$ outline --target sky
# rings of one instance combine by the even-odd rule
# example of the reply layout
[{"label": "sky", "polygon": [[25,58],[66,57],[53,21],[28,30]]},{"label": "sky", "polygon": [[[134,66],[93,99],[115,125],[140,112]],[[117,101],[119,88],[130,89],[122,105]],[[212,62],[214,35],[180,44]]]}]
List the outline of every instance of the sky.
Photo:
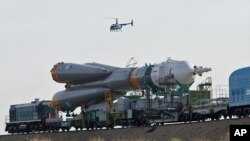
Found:
[{"label": "sky", "polygon": [[[199,66],[210,67],[214,70],[196,79],[196,82],[192,88],[207,77],[211,76],[214,87],[221,85],[228,85],[228,79],[230,74],[235,70],[250,65],[250,0],[244,0],[129,0],[21,0],[0,0],[0,111],[0,134],[4,134],[5,124],[5,115],[8,115],[9,105],[14,104],[27,103],[37,98],[47,100],[51,100],[55,93],[64,89],[64,84],[60,84],[53,81],[51,77],[50,70],[55,63],[60,62],[67,62],[78,63],[97,62],[115,66],[124,67],[131,57],[135,57],[138,63],[138,66],[142,66],[146,63],[160,63],[170,57],[177,60],[185,60]],[[116,21],[104,17],[120,17],[119,22],[129,22],[132,18],[134,21],[134,26],[125,26],[122,32],[109,32],[109,26]]]}]

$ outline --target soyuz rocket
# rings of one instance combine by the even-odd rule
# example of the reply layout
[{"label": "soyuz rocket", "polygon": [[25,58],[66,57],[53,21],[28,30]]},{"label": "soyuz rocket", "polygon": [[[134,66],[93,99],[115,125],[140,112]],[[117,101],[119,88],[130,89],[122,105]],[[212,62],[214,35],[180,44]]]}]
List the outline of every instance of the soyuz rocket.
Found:
[{"label": "soyuz rocket", "polygon": [[53,80],[59,83],[65,83],[65,90],[58,92],[53,96],[52,101],[52,106],[58,110],[63,111],[72,111],[76,108],[83,105],[87,106],[93,104],[101,102],[105,100],[105,94],[114,91],[126,91],[140,89],[152,88],[167,89],[171,85],[175,85],[178,83],[184,85],[192,84],[194,81],[195,75],[201,75],[205,72],[211,71],[211,68],[204,68],[200,66],[195,66],[190,64],[186,61],[181,61],[169,59],[168,60],[158,64],[150,65],[146,65],[141,67],[131,68],[123,68],[117,67],[96,63],[77,64],[71,63],[65,63],[61,62],[56,64],[51,70],[51,73]]}]

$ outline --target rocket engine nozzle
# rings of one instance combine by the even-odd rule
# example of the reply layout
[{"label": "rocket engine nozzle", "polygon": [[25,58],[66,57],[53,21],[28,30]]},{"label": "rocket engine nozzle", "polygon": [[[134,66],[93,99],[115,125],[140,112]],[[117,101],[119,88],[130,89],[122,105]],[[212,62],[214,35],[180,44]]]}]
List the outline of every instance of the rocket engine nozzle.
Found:
[{"label": "rocket engine nozzle", "polygon": [[194,67],[193,73],[194,75],[199,74],[197,75],[202,76],[202,73],[211,71],[213,69],[209,68],[205,68],[207,67],[203,68],[202,66],[197,66],[199,67],[195,66]]}]

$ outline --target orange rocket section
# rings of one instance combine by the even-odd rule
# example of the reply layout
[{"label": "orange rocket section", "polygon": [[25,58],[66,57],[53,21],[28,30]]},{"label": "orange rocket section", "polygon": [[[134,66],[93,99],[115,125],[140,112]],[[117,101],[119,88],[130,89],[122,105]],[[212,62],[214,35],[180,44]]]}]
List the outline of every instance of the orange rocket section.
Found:
[{"label": "orange rocket section", "polygon": [[130,79],[131,84],[134,89],[140,89],[140,85],[137,77],[137,73],[139,69],[140,68],[137,68],[133,70],[131,74]]},{"label": "orange rocket section", "polygon": [[61,110],[59,102],[56,100],[52,100],[51,105],[52,107],[59,111]]},{"label": "orange rocket section", "polygon": [[63,63],[58,62],[60,63],[58,63],[55,65],[54,66],[51,70],[51,74],[54,81],[55,80],[56,82],[60,82],[60,78],[56,71],[56,69]]}]

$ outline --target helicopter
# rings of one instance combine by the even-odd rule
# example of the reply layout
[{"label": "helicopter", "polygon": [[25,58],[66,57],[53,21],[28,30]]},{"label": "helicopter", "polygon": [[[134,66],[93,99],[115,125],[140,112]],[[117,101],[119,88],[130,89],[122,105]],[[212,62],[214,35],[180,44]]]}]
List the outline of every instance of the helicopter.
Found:
[{"label": "helicopter", "polygon": [[118,18],[108,18],[111,19],[116,19],[116,23],[111,25],[110,27],[110,31],[121,31],[122,27],[128,25],[134,26],[133,25],[133,18],[130,23],[125,23],[119,24],[118,22]]}]

